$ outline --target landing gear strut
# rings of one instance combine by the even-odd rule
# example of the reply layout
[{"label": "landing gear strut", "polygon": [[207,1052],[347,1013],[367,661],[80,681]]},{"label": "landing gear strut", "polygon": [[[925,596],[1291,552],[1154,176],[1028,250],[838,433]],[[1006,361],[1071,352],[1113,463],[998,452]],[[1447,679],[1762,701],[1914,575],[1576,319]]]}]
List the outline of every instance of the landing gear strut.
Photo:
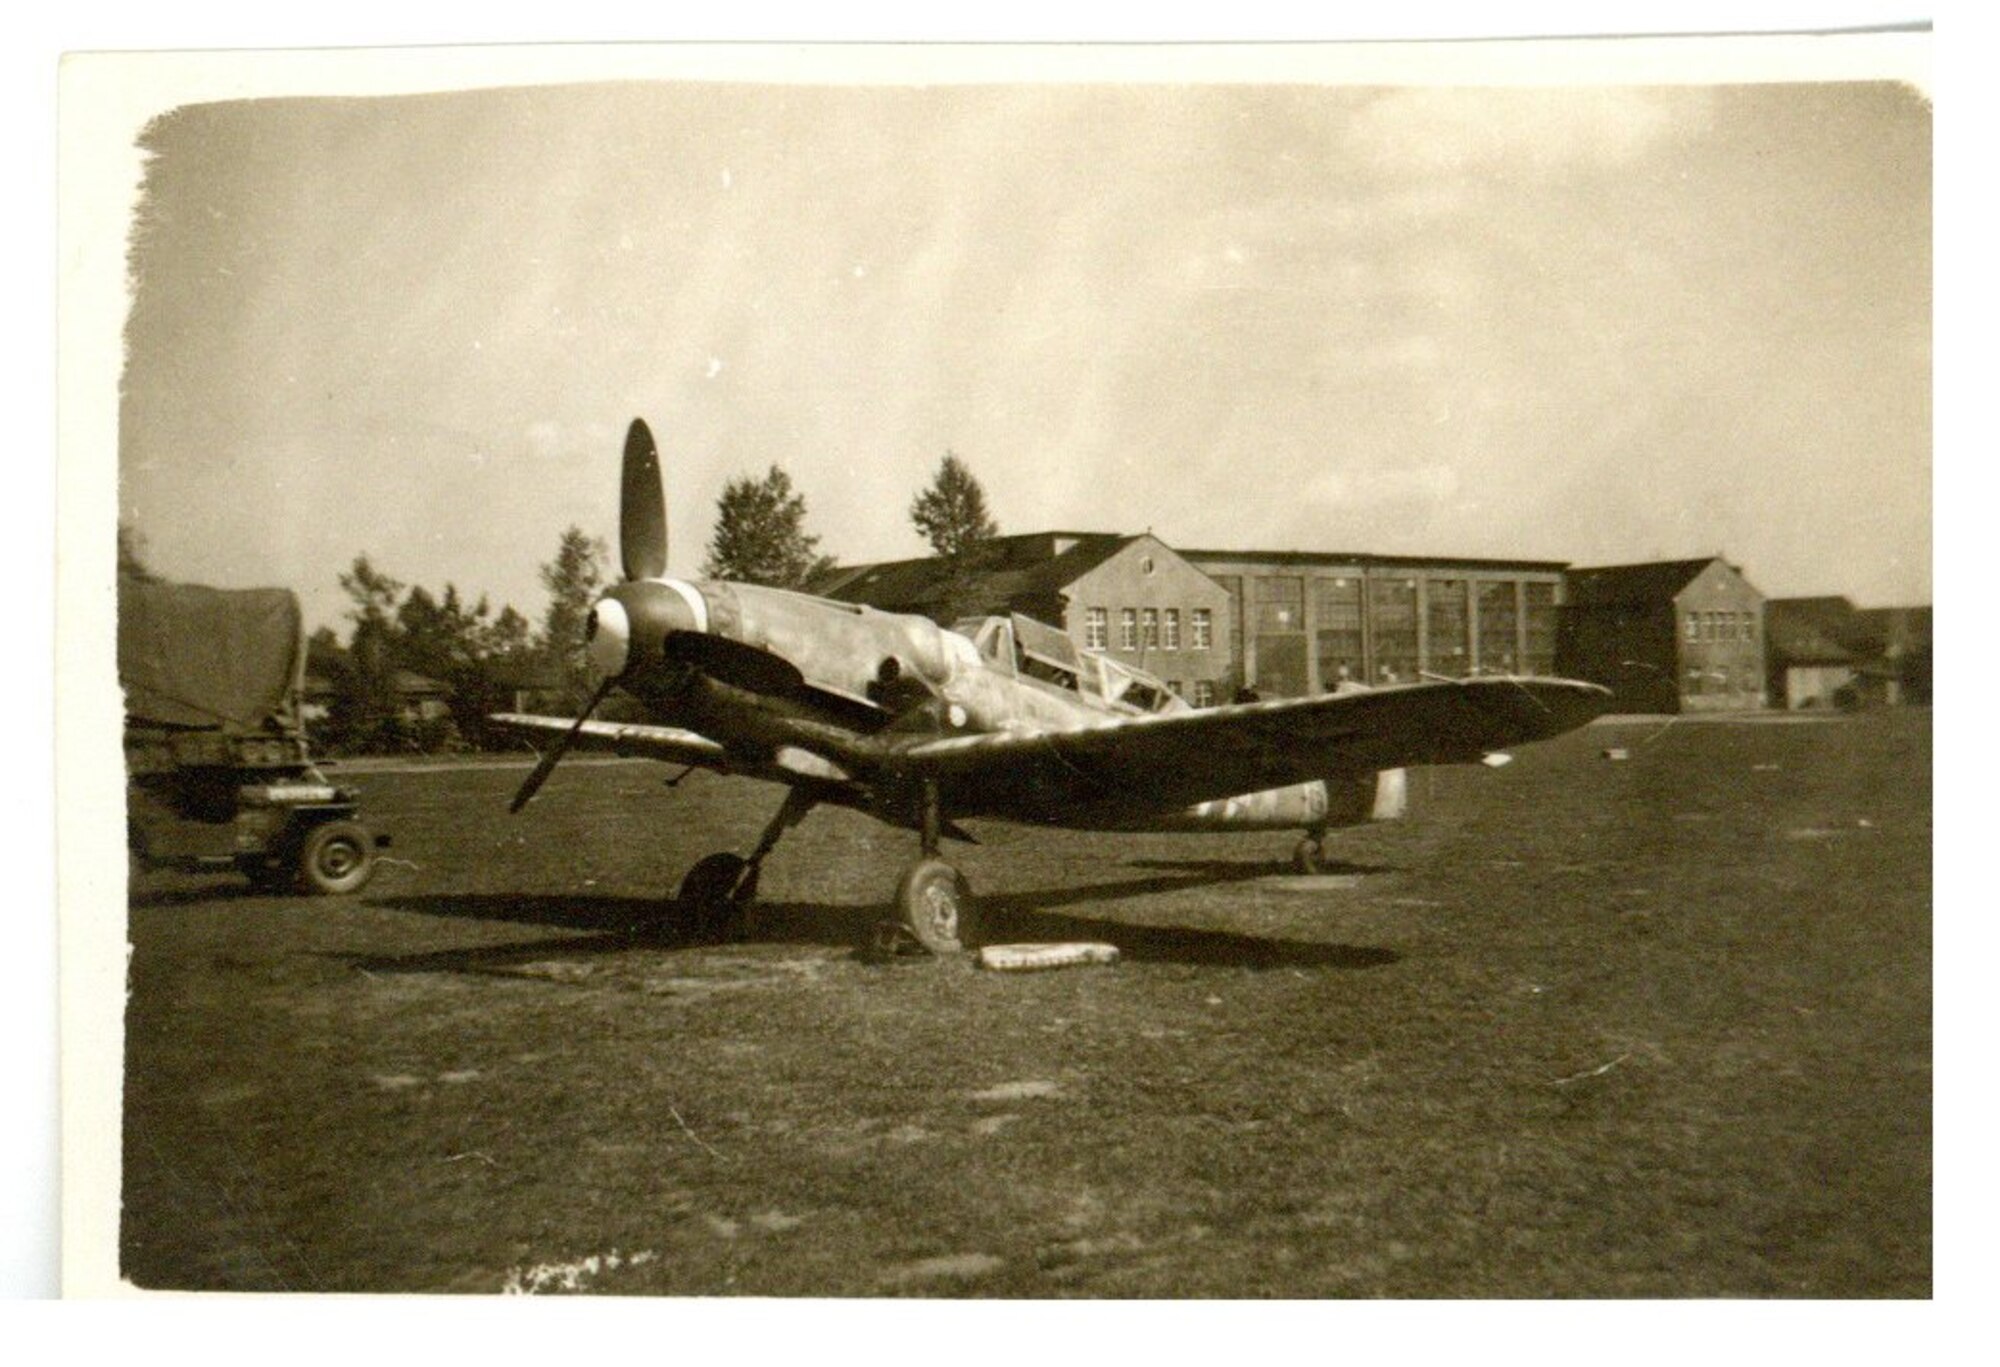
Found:
[{"label": "landing gear strut", "polygon": [[1294,868],[1300,875],[1318,875],[1326,872],[1328,867],[1324,850],[1325,828],[1320,828],[1307,832],[1294,848],[1293,857]]},{"label": "landing gear strut", "polygon": [[747,938],[751,930],[750,907],[756,895],[763,859],[771,852],[785,831],[798,824],[817,803],[797,788],[789,790],[781,808],[764,830],[755,848],[747,858],[724,852],[710,855],[697,862],[683,878],[676,902],[683,922],[696,938],[704,942],[731,942]]},{"label": "landing gear strut", "polygon": [[919,802],[919,828],[922,858],[904,874],[897,887],[896,906],[899,926],[925,950],[934,955],[954,955],[976,947],[980,939],[978,911],[969,886],[956,868],[938,856],[943,823],[937,783],[927,779],[922,785]]}]

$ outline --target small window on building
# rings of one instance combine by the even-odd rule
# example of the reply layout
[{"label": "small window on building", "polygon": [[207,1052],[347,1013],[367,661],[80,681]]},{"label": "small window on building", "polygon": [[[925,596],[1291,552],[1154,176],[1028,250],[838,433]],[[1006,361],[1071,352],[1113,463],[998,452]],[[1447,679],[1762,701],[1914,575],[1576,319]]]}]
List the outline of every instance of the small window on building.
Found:
[{"label": "small window on building", "polygon": [[1146,608],[1141,613],[1142,632],[1141,639],[1142,647],[1149,650],[1158,649],[1160,644],[1158,609]]},{"label": "small window on building", "polygon": [[1085,646],[1089,649],[1104,649],[1108,647],[1109,628],[1108,619],[1108,609],[1101,607],[1087,608],[1085,628]]},{"label": "small window on building", "polygon": [[1181,615],[1179,609],[1164,609],[1163,618],[1161,647],[1166,650],[1175,651],[1180,650],[1181,626]]},{"label": "small window on building", "polygon": [[1138,619],[1137,610],[1123,607],[1120,611],[1120,626],[1119,649],[1131,651],[1138,649]]},{"label": "small window on building", "polygon": [[1184,696],[1184,690],[1182,681],[1177,679],[1170,679],[1166,681],[1168,690],[1177,697]]},{"label": "small window on building", "polygon": [[1689,643],[1693,643],[1699,640],[1699,614],[1691,612],[1686,615],[1685,622],[1685,640]]},{"label": "small window on building", "polygon": [[1212,615],[1209,609],[1199,608],[1193,610],[1191,616],[1191,648],[1198,650],[1206,650],[1212,648]]},{"label": "small window on building", "polygon": [[1215,689],[1213,680],[1202,679],[1194,682],[1191,701],[1195,707],[1205,707],[1212,706],[1215,701]]}]

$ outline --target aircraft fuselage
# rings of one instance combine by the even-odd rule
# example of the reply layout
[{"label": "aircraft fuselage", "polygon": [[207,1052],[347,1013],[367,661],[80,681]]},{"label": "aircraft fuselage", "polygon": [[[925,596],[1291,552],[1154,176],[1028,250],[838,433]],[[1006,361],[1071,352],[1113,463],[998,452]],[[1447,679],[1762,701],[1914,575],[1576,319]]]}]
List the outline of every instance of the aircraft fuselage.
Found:
[{"label": "aircraft fuselage", "polygon": [[[1006,619],[990,619],[977,640],[929,620],[779,589],[723,582],[650,579],[618,585],[600,603],[591,646],[593,658],[664,723],[731,738],[736,771],[789,783],[814,783],[820,799],[860,807],[903,825],[906,795],[895,790],[894,747],[944,737],[1000,732],[1048,734],[1126,723],[1151,711],[1168,714],[1189,709],[1151,677],[1087,652],[1063,660],[1031,655],[1016,642]],[[951,813],[1087,829],[1183,831],[1315,830],[1401,816],[1404,790],[1401,770],[1344,774],[1185,806],[1171,806],[1144,792],[1106,790],[1099,801],[1078,805],[1073,792],[1041,799],[1031,787],[965,782],[950,785],[943,798]],[[1109,695],[1117,687],[1158,700],[1150,709]]]}]

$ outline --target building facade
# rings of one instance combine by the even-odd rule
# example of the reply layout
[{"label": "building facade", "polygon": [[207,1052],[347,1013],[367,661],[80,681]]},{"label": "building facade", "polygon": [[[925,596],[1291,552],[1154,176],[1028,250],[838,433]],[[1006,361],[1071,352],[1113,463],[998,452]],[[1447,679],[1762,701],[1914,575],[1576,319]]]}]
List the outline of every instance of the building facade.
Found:
[{"label": "building facade", "polygon": [[1336,689],[1343,683],[1407,683],[1421,678],[1554,673],[1558,610],[1564,598],[1563,562],[1409,557],[1337,553],[1198,550],[1182,554],[1223,588],[1229,603],[1228,685],[1268,697],[1311,695]]},{"label": "building facade", "polygon": [[1426,677],[1554,673],[1558,614],[1564,598],[1564,562],[1391,556],[1317,552],[1178,551],[1151,535],[1044,532],[995,539],[973,581],[950,592],[942,562],[929,559],[835,568],[813,584],[814,593],[950,622],[961,616],[1017,612],[1063,628],[1079,648],[1098,650],[1157,675],[1196,706],[1227,701],[1246,689],[1261,697],[1310,696],[1353,684],[1407,683]]},{"label": "building facade", "polygon": [[1556,670],[1565,676],[1596,682],[1612,690],[1616,710],[1656,713],[1757,709],[1765,703],[1764,598],[1736,567],[1717,555],[1702,559],[1574,569],[1568,575],[1569,601],[1562,615]]},{"label": "building facade", "polygon": [[1098,651],[1157,676],[1190,702],[1204,706],[1220,700],[1231,656],[1227,598],[1219,586],[1155,536],[1078,532],[1044,532],[997,538],[985,548],[975,569],[954,573],[936,558],[836,568],[819,577],[810,588],[823,596],[889,610],[922,614],[951,625],[966,617],[1018,613],[1062,629],[1079,648]]},{"label": "building facade", "polygon": [[1930,702],[1931,608],[1925,607],[1858,609],[1846,597],[1822,596],[1770,600],[1765,606],[1768,685],[1770,699],[1790,709]]},{"label": "building facade", "polygon": [[1221,586],[1149,533],[1128,539],[1114,552],[1081,571],[1063,587],[1064,613],[1060,623],[1079,647],[1100,651],[1163,679],[1171,690],[1200,707],[1223,701],[1231,654],[1228,599]]}]

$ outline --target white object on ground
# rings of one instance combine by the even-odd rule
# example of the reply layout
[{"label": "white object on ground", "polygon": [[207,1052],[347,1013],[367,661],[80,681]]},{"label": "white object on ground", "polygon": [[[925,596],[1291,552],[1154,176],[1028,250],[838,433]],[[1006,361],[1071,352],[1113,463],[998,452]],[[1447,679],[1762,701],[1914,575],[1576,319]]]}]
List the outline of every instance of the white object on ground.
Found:
[{"label": "white object on ground", "polygon": [[1083,965],[1115,963],[1119,953],[1116,947],[1107,943],[1075,942],[1069,943],[999,945],[981,947],[977,955],[978,965],[983,968],[1007,971],[1033,971]]}]

